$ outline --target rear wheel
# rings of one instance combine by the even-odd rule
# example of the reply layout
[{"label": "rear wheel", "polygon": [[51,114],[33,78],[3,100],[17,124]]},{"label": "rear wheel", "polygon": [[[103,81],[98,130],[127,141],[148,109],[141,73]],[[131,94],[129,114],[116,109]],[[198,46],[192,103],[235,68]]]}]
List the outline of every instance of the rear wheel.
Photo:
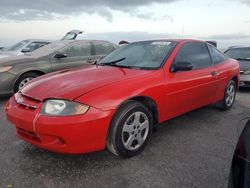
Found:
[{"label": "rear wheel", "polygon": [[28,72],[30,73],[26,73],[20,76],[17,80],[14,85],[14,91],[15,93],[22,89],[25,85],[33,79],[39,76],[40,76],[40,74],[32,72]]},{"label": "rear wheel", "polygon": [[134,156],[142,151],[147,143],[151,133],[153,125],[152,114],[147,107],[145,107],[142,103],[135,101],[130,101],[122,106],[118,111],[112,121],[110,128],[107,142],[107,146],[110,151],[116,155],[121,157],[126,158]]},{"label": "rear wheel", "polygon": [[236,88],[236,84],[234,80],[231,80],[228,84],[225,91],[224,96],[224,98],[220,105],[220,108],[223,110],[227,110],[231,108],[232,107],[235,100],[236,93],[237,89]]}]

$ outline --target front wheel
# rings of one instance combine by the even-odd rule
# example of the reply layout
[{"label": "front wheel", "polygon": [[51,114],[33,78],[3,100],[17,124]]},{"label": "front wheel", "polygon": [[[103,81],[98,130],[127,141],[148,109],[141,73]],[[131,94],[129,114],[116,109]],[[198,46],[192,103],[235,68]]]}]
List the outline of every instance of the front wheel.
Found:
[{"label": "front wheel", "polygon": [[232,107],[235,100],[236,92],[237,91],[236,84],[234,80],[231,80],[228,84],[227,86],[224,94],[224,98],[221,104],[221,109],[223,110],[227,110],[231,108]]},{"label": "front wheel", "polygon": [[41,75],[38,74],[33,72],[28,72],[30,73],[26,73],[20,76],[17,80],[14,85],[14,91],[15,93],[22,89],[25,85],[33,79]]},{"label": "front wheel", "polygon": [[151,111],[145,106],[141,103],[136,101],[130,101],[122,106],[118,111],[113,119],[110,127],[109,134],[107,142],[107,146],[110,151],[115,154],[121,157],[126,158],[134,156],[141,152],[144,148],[149,138],[152,131],[153,124],[152,115]]}]

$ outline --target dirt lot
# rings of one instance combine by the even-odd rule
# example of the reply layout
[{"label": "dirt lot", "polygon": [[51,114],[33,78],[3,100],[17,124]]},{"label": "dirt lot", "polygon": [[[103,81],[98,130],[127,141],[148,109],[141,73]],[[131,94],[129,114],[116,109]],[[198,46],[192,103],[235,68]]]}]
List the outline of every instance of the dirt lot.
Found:
[{"label": "dirt lot", "polygon": [[243,90],[238,93],[236,102],[233,108],[229,111],[224,112],[219,110],[212,106],[200,109],[179,117],[160,125],[158,131],[154,133],[150,142],[144,151],[140,155],[130,159],[123,160],[116,157],[106,151],[85,155],[60,155],[38,149],[15,138],[14,129],[6,120],[4,110],[4,105],[7,99],[0,100],[0,188],[10,185],[20,188],[35,187],[73,187],[109,187],[181,187],[226,187],[231,159],[238,136],[237,130],[242,129],[244,122],[239,122],[242,118],[250,116],[250,90]]}]

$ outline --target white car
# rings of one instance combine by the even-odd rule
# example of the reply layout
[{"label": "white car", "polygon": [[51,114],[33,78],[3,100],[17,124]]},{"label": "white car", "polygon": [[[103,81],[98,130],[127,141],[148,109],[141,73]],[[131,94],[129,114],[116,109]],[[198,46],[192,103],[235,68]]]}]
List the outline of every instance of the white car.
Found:
[{"label": "white car", "polygon": [[0,58],[3,58],[11,56],[15,56],[22,55],[26,53],[31,52],[39,48],[52,42],[53,41],[48,40],[34,39],[26,39],[28,40],[24,40],[8,48],[6,48],[2,51],[0,51]]}]

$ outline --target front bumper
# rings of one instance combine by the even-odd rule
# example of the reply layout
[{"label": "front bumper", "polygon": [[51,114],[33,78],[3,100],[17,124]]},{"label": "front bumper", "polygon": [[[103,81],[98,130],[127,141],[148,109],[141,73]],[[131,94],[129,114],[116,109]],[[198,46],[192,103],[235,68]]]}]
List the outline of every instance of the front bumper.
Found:
[{"label": "front bumper", "polygon": [[240,76],[240,87],[250,87],[250,75],[246,75],[242,74]]},{"label": "front bumper", "polygon": [[38,147],[48,150],[61,153],[70,153],[74,154],[81,153],[86,153],[101,150],[105,148],[108,129],[112,116],[112,112],[108,111],[103,111],[90,107],[87,113],[83,115],[64,117],[57,117],[45,116],[39,113],[43,102],[37,103],[38,109],[32,108],[31,103],[39,101],[30,101],[29,105],[25,106],[17,103],[13,96],[6,107],[7,119],[14,124],[15,123],[17,136],[21,139]]},{"label": "front bumper", "polygon": [[13,85],[15,81],[16,77],[16,75],[9,72],[2,72],[4,73],[0,73],[0,96],[4,95],[8,95],[13,93]]}]

